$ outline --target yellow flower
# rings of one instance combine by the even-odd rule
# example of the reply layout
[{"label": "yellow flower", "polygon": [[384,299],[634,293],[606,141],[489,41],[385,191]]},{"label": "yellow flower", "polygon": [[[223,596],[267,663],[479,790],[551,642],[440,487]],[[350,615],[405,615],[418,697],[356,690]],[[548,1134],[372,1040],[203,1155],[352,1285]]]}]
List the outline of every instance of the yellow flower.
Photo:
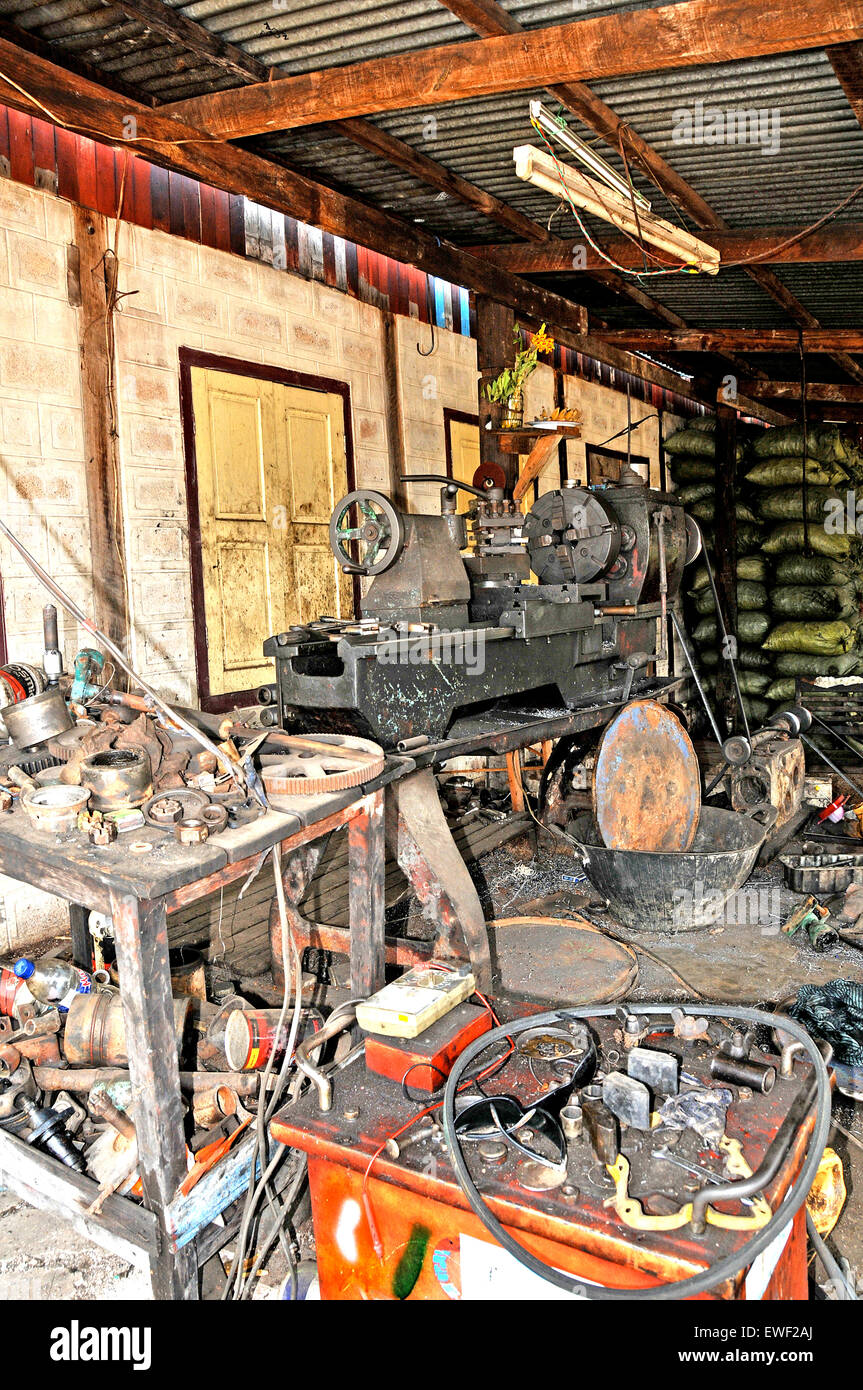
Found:
[{"label": "yellow flower", "polygon": [[531,336],[531,345],[533,349],[542,354],[547,354],[552,352],[554,348],[554,340],[547,332],[544,323],[538,332]]}]

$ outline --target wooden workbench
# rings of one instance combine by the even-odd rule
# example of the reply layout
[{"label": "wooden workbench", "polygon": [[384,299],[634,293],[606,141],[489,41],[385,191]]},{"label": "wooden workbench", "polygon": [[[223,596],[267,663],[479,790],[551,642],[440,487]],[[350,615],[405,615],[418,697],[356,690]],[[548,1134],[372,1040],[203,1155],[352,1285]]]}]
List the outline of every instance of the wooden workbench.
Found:
[{"label": "wooden workbench", "polygon": [[[123,835],[111,846],[94,847],[77,831],[58,836],[34,830],[25,813],[17,809],[0,817],[0,873],[60,896],[71,904],[73,954],[77,964],[91,968],[92,944],[86,921],[91,909],[112,917],[132,1083],[135,1095],[139,1164],[145,1207],[118,1195],[107,1199],[100,1217],[84,1214],[99,1189],[96,1184],[9,1134],[0,1133],[0,1175],[7,1186],[32,1204],[70,1221],[82,1232],[133,1263],[150,1265],[155,1298],[197,1299],[199,1264],[216,1252],[227,1232],[210,1224],[216,1212],[197,1199],[203,1225],[196,1228],[187,1210],[178,1211],[174,1194],[187,1169],[168,954],[167,916],[195,901],[249,876],[277,844],[286,855],[340,827],[347,826],[353,912],[350,948],[352,994],[365,997],[383,984],[384,896],[384,786],[414,767],[410,759],[388,759],[384,773],[363,788],[325,796],[295,798],[290,812],[267,812],[254,822],[216,834],[199,846],[181,846],[166,832],[149,827]],[[236,1185],[224,1189],[224,1208],[237,1198]],[[130,852],[129,844],[151,843],[150,851]]]}]

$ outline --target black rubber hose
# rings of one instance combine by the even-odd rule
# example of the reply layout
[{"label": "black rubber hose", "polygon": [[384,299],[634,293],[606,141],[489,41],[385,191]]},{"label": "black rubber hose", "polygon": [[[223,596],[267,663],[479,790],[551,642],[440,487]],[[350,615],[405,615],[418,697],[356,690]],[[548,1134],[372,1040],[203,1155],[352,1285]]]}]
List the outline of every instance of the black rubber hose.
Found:
[{"label": "black rubber hose", "polygon": [[[815,1070],[817,1112],[813,1134],[804,1163],[796,1180],[771,1218],[739,1251],[722,1259],[701,1274],[676,1282],[640,1290],[607,1288],[585,1283],[544,1263],[515,1240],[493,1214],[473,1182],[455,1133],[455,1100],[461,1078],[471,1063],[484,1049],[505,1036],[513,1037],[527,1028],[548,1027],[569,1019],[583,1020],[615,1016],[615,1005],[582,1009],[560,1009],[500,1026],[477,1039],[460,1055],[448,1079],[443,1101],[443,1127],[456,1176],[472,1210],[498,1244],[535,1274],[571,1294],[597,1300],[618,1301],[626,1300],[669,1301],[700,1295],[739,1273],[761,1253],[803,1205],[815,1176],[828,1137],[831,1113],[829,1079],[823,1058],[811,1036],[793,1019],[752,1009],[698,1003],[698,1014],[783,1029],[802,1044]],[[680,1002],[631,1006],[632,1013],[648,1015],[668,1015]]]}]

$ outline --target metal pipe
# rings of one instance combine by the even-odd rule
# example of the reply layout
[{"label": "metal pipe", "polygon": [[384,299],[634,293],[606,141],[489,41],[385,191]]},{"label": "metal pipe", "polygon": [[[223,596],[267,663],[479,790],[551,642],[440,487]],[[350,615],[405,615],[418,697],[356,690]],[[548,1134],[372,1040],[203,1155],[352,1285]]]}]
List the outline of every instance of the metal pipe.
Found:
[{"label": "metal pipe", "polygon": [[682,628],[675,613],[672,609],[671,620],[681,645],[695,683],[714,733],[715,738],[721,749],[724,744],[715,718],[700,680],[693,660],[690,654]]},{"label": "metal pipe", "polygon": [[[718,592],[706,544],[703,549],[703,556],[712,592],[718,623],[722,631],[723,643],[723,656],[728,649],[728,634],[722,613]],[[748,721],[738,680],[735,662],[731,655],[726,655],[730,667],[738,704],[742,719],[747,740],[751,743],[751,736]]]},{"label": "metal pipe", "polygon": [[353,1003],[341,1006],[327,1021],[319,1031],[303,1041],[295,1048],[294,1061],[297,1069],[307,1077],[317,1089],[320,1111],[327,1112],[332,1108],[332,1078],[310,1061],[311,1054],[321,1048],[325,1043],[352,1026],[356,1018],[356,1009]]}]

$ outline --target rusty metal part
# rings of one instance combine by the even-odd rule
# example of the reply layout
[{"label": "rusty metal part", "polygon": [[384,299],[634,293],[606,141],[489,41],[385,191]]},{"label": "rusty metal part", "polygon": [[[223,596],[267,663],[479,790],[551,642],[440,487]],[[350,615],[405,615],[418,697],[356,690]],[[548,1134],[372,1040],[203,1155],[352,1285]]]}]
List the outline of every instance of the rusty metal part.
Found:
[{"label": "rusty metal part", "polygon": [[49,739],[47,743],[47,751],[60,762],[69,762],[82,752],[82,747],[99,726],[93,720],[79,721],[75,723],[73,727]]},{"label": "rusty metal part", "polygon": [[222,1084],[194,1095],[192,1108],[195,1124],[205,1129],[219,1123],[227,1116],[236,1114],[240,1104],[236,1090],[229,1086]]},{"label": "rusty metal part", "polygon": [[632,948],[602,933],[583,917],[563,918],[521,915],[488,922],[488,929],[496,966],[498,987],[505,993],[511,991],[522,996],[544,1001],[586,1004],[600,999],[617,1000],[628,996],[638,977],[638,960]]},{"label": "rusty metal part", "polygon": [[[33,1078],[36,1086],[45,1091],[55,1091],[62,1088],[78,1093],[91,1091],[97,1084],[106,1086],[118,1081],[129,1081],[129,1070],[114,1066],[76,1066],[72,1068],[38,1065],[33,1068]],[[205,1071],[180,1071],[180,1086],[183,1091],[195,1095],[223,1085],[229,1087],[241,1097],[256,1096],[260,1090],[260,1076],[256,1073],[240,1073]]]},{"label": "rusty metal part", "polygon": [[149,754],[142,746],[131,745],[120,748],[106,749],[84,759],[80,766],[81,786],[90,789],[93,808],[106,811],[141,807],[152,795],[152,766]]},{"label": "rusty metal part", "polygon": [[21,1056],[19,1051],[15,1047],[10,1044],[4,1043],[0,1043],[0,1077],[8,1078],[16,1071],[21,1061]]},{"label": "rusty metal part", "polygon": [[25,1005],[20,1010],[20,1025],[17,1029],[12,1026],[12,1020],[5,1017],[0,1019],[0,1040],[6,1043],[18,1043],[22,1040],[44,1037],[59,1033],[62,1023],[59,1011],[56,1007],[49,1008],[38,1014],[33,1011],[34,1005]]},{"label": "rusty metal part", "polygon": [[115,1105],[106,1091],[100,1088],[95,1088],[89,1095],[89,1107],[91,1111],[102,1119],[107,1120],[127,1141],[134,1141],[136,1137],[135,1125],[129,1116]]},{"label": "rusty metal part", "polygon": [[177,821],[174,828],[175,839],[181,844],[189,846],[203,843],[209,837],[209,828],[207,822],[202,819],[194,818]]},{"label": "rusty metal part", "polygon": [[270,804],[278,810],[280,798],[302,795],[317,795],[347,790],[361,785],[382,773],[385,766],[384,751],[371,741],[343,735],[322,735],[313,741],[295,740],[295,748],[277,761],[262,764],[261,776]]},{"label": "rusty metal part", "polygon": [[[126,1066],[128,1062],[125,1024],[122,999],[120,993],[104,991],[96,994],[76,995],[69,1006],[63,1038],[63,1052],[67,1061],[73,1066]],[[191,995],[173,999],[174,1032],[180,1048],[188,1024],[192,1002]]]},{"label": "rusty metal part", "polygon": [[730,770],[728,774],[728,792],[733,809],[748,812],[761,803],[769,803],[777,809],[776,829],[789,821],[801,807],[805,777],[805,753],[801,741],[774,730],[767,729],[751,734],[751,754],[745,765]]},{"label": "rusty metal part", "polygon": [[156,797],[152,798],[148,804],[148,809],[145,813],[145,819],[158,826],[170,826],[183,819],[184,813],[183,803],[176,797],[165,794],[160,794]]},{"label": "rusty metal part", "polygon": [[351,1027],[356,1019],[356,1010],[352,1004],[346,1004],[330,1017],[320,1030],[305,1039],[296,1046],[294,1060],[297,1069],[311,1081],[317,1090],[319,1109],[325,1112],[332,1108],[333,1081],[331,1076],[326,1074],[311,1062],[311,1054],[319,1050],[323,1044]]},{"label": "rusty metal part", "polygon": [[691,740],[679,720],[661,704],[653,700],[636,700],[624,708],[607,726],[600,741],[593,777],[594,815],[604,844],[611,849],[646,851],[686,851],[691,846],[698,827],[701,802],[701,781],[698,761]]},{"label": "rusty metal part", "polygon": [[90,796],[89,789],[56,784],[22,792],[21,804],[36,829],[50,833],[62,833],[76,827],[79,813],[87,806]]},{"label": "rusty metal part", "polygon": [[118,836],[118,828],[116,822],[104,818],[101,812],[96,811],[89,815],[89,819],[85,827],[81,826],[82,815],[78,819],[79,828],[86,828],[89,844],[96,846],[106,846],[114,842]]},{"label": "rusty metal part", "polygon": [[[34,1098],[37,1093],[37,1085],[34,1080],[34,1071],[29,1061],[23,1059],[5,1080],[5,1084],[0,1090],[0,1120],[8,1119],[17,1113],[17,1103],[19,1095],[25,1095]],[[61,1080],[58,1084],[58,1089],[63,1084]]]},{"label": "rusty metal part", "polygon": [[214,834],[224,829],[228,822],[228,808],[223,805],[210,804],[201,809],[200,818],[207,826],[210,833]]},{"label": "rusty metal part", "polygon": [[12,808],[14,799],[10,791],[3,786],[0,790],[0,813],[10,811]]},{"label": "rusty metal part", "polygon": [[[181,817],[197,819],[209,802],[207,794],[195,788],[179,787],[168,790],[163,789],[153,795],[142,805],[141,809],[146,822],[159,828],[169,828],[179,819],[174,812],[177,802],[181,809]],[[169,811],[163,815],[162,808],[165,802],[169,803]]]},{"label": "rusty metal part", "polygon": [[16,704],[6,706],[3,712],[3,719],[8,733],[17,748],[26,749],[38,745],[72,727],[72,719],[64,696],[59,687],[53,686]]}]

